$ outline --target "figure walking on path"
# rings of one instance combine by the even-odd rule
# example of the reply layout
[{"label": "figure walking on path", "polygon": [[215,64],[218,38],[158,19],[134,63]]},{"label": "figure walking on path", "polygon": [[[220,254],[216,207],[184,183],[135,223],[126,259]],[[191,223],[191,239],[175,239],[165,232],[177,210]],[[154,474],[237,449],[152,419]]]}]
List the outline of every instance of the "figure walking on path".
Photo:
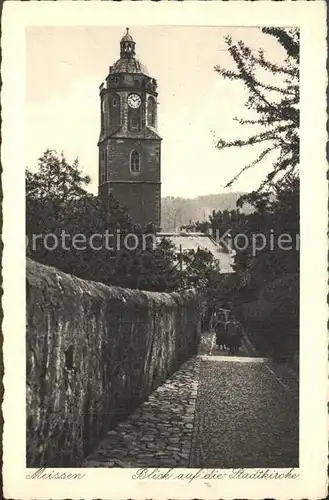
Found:
[{"label": "figure walking on path", "polygon": [[219,349],[225,349],[227,344],[226,339],[226,324],[228,320],[229,316],[229,310],[221,309],[219,309],[217,314],[215,327],[216,339],[216,343]]},{"label": "figure walking on path", "polygon": [[243,331],[242,327],[240,323],[232,313],[230,320],[229,318],[225,326],[226,338],[226,342],[229,349],[229,354],[235,354],[239,349],[241,345],[241,341],[243,336]]}]

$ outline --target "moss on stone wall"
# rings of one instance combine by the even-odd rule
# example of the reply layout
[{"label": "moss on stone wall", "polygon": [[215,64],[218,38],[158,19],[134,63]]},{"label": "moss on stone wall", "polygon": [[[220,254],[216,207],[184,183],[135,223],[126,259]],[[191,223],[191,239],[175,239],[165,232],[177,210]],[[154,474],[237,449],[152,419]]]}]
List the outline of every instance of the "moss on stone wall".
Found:
[{"label": "moss on stone wall", "polygon": [[185,360],[196,353],[200,329],[200,315],[197,297],[192,292],[183,295],[145,292],[105,286],[99,283],[85,281],[28,259],[26,281],[27,325],[26,339],[27,353],[27,467],[79,466],[85,454],[92,449],[103,434],[136,407]]}]

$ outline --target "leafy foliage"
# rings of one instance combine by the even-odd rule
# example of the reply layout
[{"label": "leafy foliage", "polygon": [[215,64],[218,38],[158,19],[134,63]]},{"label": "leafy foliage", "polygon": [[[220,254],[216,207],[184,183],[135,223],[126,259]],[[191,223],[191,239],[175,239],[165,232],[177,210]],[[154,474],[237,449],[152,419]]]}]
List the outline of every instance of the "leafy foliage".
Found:
[{"label": "leafy foliage", "polygon": [[247,328],[253,335],[252,337],[259,350],[264,352],[265,346],[265,355],[268,354],[268,348],[270,348],[272,356],[278,360],[282,357],[286,358],[298,353],[299,345],[298,337],[299,329],[299,275],[295,273],[283,275],[267,284],[261,292],[257,301],[246,303],[242,305],[241,315]]},{"label": "leafy foliage", "polygon": [[[281,48],[286,53],[281,65],[267,60],[262,48],[256,54],[242,41],[233,41],[231,37],[226,38],[228,50],[236,66],[235,72],[216,65],[215,70],[225,79],[241,81],[248,91],[248,97],[245,105],[251,115],[251,119],[235,118],[240,124],[254,127],[256,133],[251,133],[247,139],[238,139],[231,141],[219,139],[217,145],[218,149],[249,146],[262,143],[263,148],[259,155],[249,164],[244,167],[226,186],[231,186],[243,173],[260,162],[268,155],[273,152],[277,152],[277,158],[273,164],[272,170],[262,182],[260,189],[272,186],[274,181],[288,173],[296,172],[299,162],[299,33],[298,29],[273,28],[262,28],[263,33],[275,38]],[[274,84],[272,80],[278,80],[278,84]]]},{"label": "leafy foliage", "polygon": [[55,200],[59,202],[68,202],[79,198],[87,194],[85,189],[91,180],[89,176],[84,176],[79,168],[79,163],[77,158],[71,166],[66,160],[63,152],[59,155],[56,151],[47,149],[38,161],[38,168],[37,172],[26,171],[26,193],[27,197],[46,201],[51,200]]},{"label": "leafy foliage", "polygon": [[[196,225],[201,230],[211,230],[214,237],[228,233],[227,245],[236,251],[234,268],[237,274],[223,278],[216,287],[211,288],[212,297],[209,305],[220,304],[234,310],[251,332],[258,331],[267,337],[271,345],[276,344],[276,350],[284,349],[286,339],[281,339],[280,344],[276,343],[277,334],[298,333],[299,315],[298,305],[299,298],[299,180],[297,175],[290,174],[276,183],[272,192],[253,192],[245,198],[254,206],[254,212],[247,214],[238,210],[213,212],[208,221]],[[246,248],[240,248],[238,237],[242,233],[247,240]],[[265,246],[260,250],[261,244],[264,240]],[[244,204],[242,198],[239,203]],[[285,240],[289,244],[282,244]],[[257,251],[255,240],[258,246]]]},{"label": "leafy foliage", "polygon": [[[154,227],[150,225],[143,228],[134,224],[124,208],[112,196],[106,205],[97,197],[85,191],[90,179],[82,174],[77,159],[71,166],[66,160],[64,154],[58,155],[55,151],[47,150],[39,160],[36,172],[26,171],[26,234],[28,238],[27,255],[33,259],[85,279],[103,282],[108,285],[112,285],[156,291],[173,291],[198,285],[205,282],[208,271],[213,265],[208,256],[199,254],[193,259],[189,256],[183,256],[187,264],[182,270],[176,248],[168,239],[159,240]],[[193,279],[197,272],[197,282]]]}]

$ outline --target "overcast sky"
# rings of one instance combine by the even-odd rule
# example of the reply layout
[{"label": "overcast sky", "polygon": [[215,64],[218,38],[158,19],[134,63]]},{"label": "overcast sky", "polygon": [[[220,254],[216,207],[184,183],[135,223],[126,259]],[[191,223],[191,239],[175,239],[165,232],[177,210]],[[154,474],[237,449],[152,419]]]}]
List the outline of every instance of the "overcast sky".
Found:
[{"label": "overcast sky", "polygon": [[[255,28],[185,27],[149,27],[133,27],[130,31],[135,40],[137,57],[148,69],[151,76],[157,79],[159,87],[158,129],[162,138],[162,195],[192,197],[213,193],[233,191],[249,191],[257,187],[270,164],[257,167],[228,189],[224,189],[225,183],[258,153],[256,147],[218,152],[214,146],[214,136],[230,139],[241,136],[241,126],[232,120],[236,116],[246,116],[244,105],[246,94],[242,83],[223,80],[214,70],[215,65],[231,67],[232,63],[223,37],[229,34],[234,38],[241,39],[257,50],[260,46],[266,51],[268,58],[278,61],[283,55],[275,41]],[[36,165],[37,158],[48,148],[63,150],[69,160],[79,157],[81,168],[92,177],[91,191],[97,193],[98,151],[97,145],[100,123],[99,86],[108,74],[108,69],[119,57],[119,43],[126,27],[81,27],[27,28],[27,87],[26,91],[27,109],[28,154],[27,163],[30,168]]]}]

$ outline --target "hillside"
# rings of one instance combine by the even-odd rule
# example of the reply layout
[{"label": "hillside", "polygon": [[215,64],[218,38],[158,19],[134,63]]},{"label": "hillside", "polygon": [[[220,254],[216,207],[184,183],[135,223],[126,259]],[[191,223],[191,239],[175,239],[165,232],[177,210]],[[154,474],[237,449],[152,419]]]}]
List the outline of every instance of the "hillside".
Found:
[{"label": "hillside", "polygon": [[245,193],[239,192],[234,192],[232,193],[225,193],[205,195],[194,198],[166,197],[162,198],[162,231],[169,232],[179,230],[180,226],[188,224],[190,221],[194,222],[207,220],[209,215],[214,210],[231,210],[236,209],[236,201]]}]

